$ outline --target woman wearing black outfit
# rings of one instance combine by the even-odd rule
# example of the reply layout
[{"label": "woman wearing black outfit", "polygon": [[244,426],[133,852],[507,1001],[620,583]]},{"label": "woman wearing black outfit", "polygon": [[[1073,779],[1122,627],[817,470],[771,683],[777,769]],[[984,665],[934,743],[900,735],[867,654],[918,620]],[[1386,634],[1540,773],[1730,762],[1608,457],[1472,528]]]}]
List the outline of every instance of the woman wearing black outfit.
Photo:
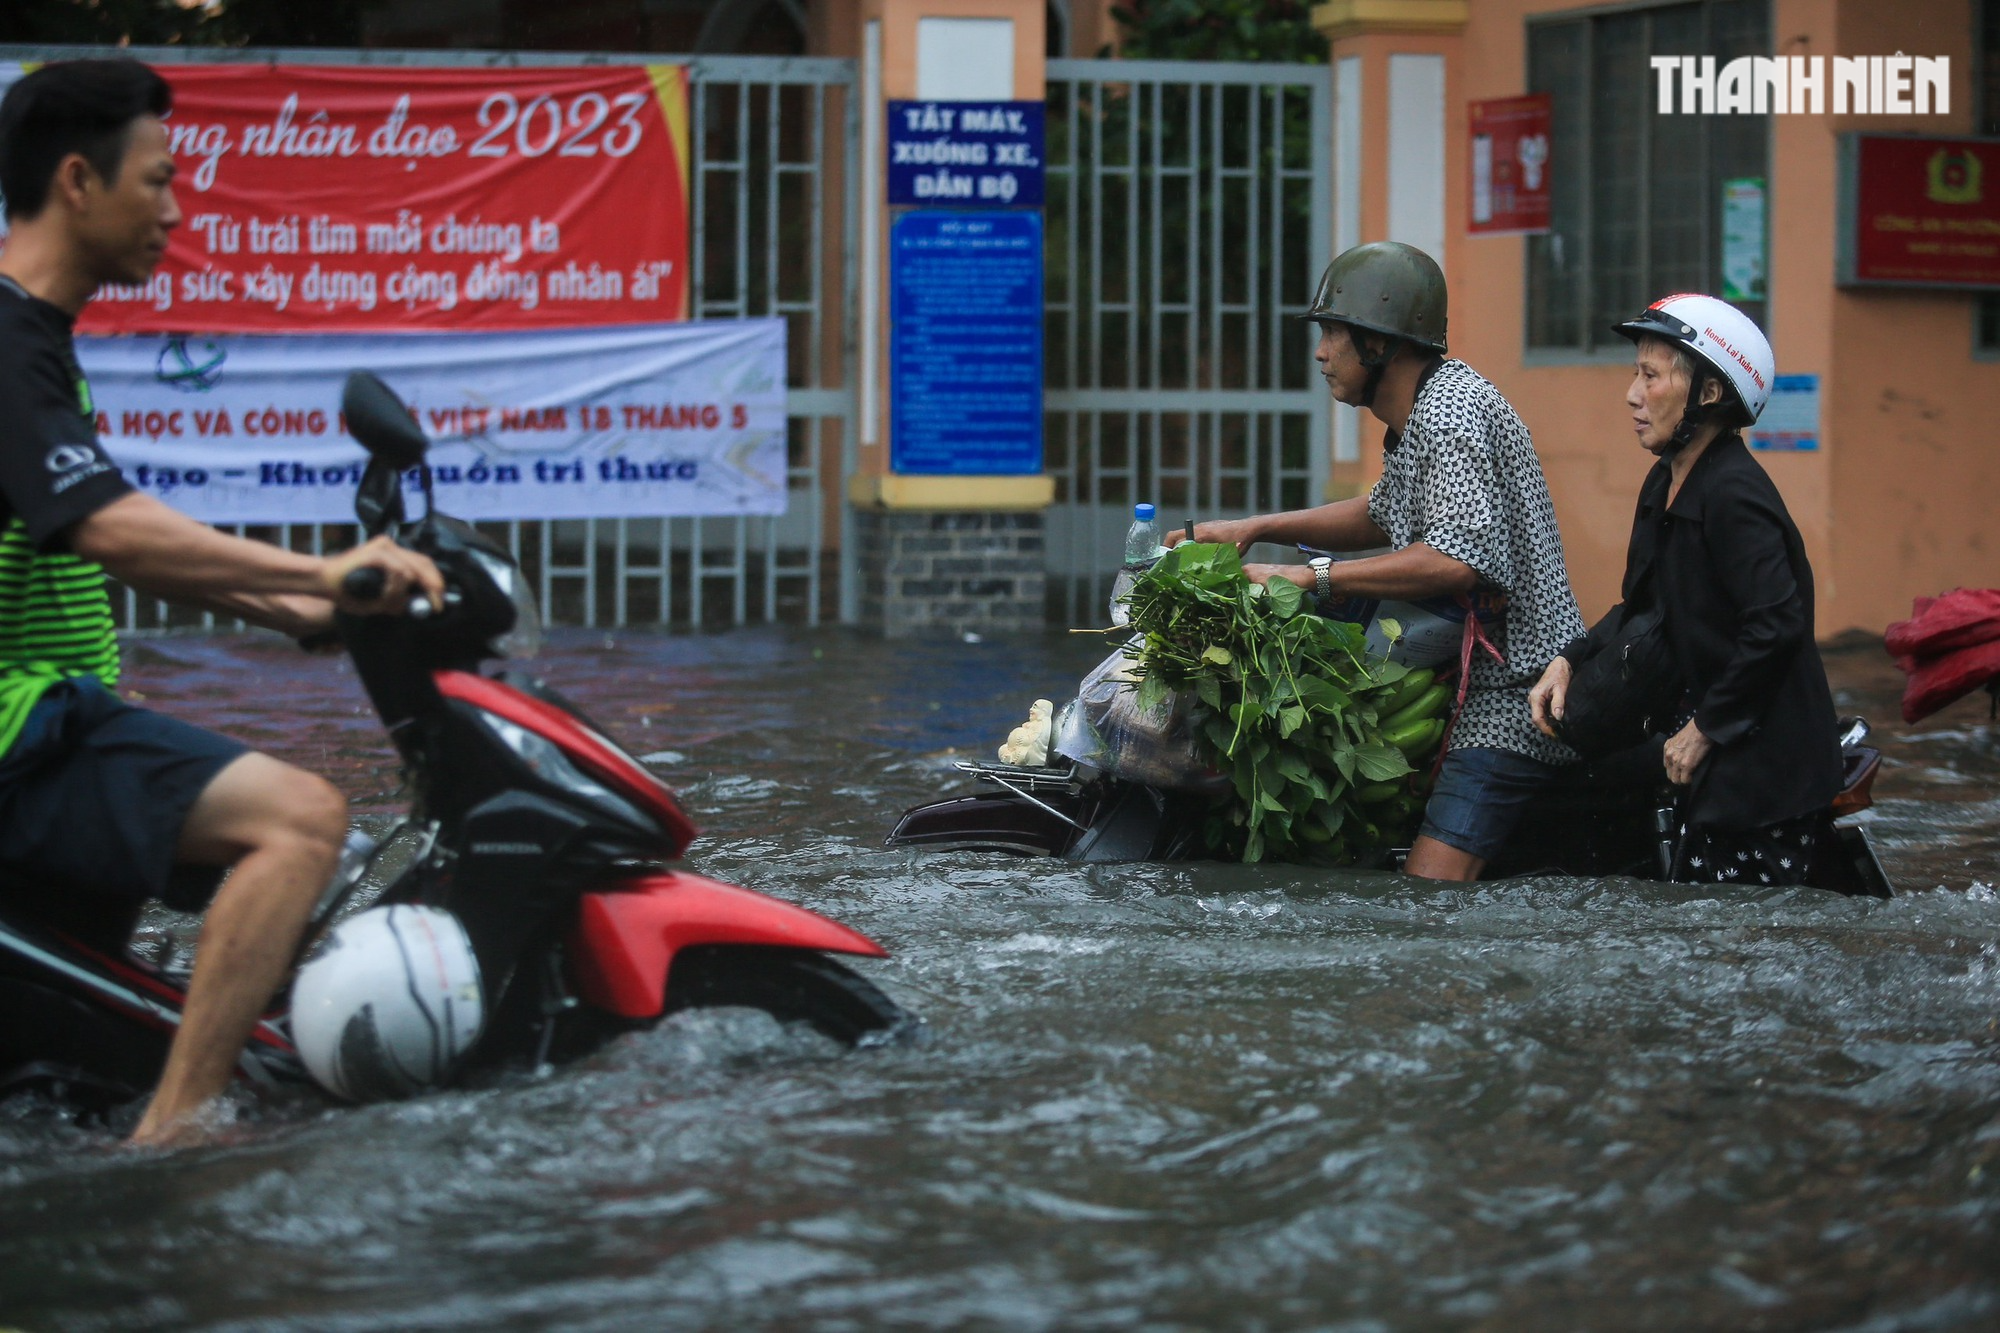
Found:
[{"label": "woman wearing black outfit", "polygon": [[1626,397],[1640,444],[1659,459],[1641,487],[1623,586],[1623,602],[1552,662],[1530,695],[1531,713],[1546,732],[1562,717],[1571,671],[1614,637],[1628,608],[1657,604],[1688,692],[1664,752],[1666,776],[1688,790],[1682,808],[1687,829],[1676,878],[1696,882],[1802,884],[1841,782],[1841,759],[1831,694],[1814,641],[1814,584],[1801,539],[1778,492],[1738,434],[1763,410],[1775,368],[1769,345],[1753,322],[1732,306],[1704,295],[1666,297],[1617,329],[1637,344],[1635,377]]}]

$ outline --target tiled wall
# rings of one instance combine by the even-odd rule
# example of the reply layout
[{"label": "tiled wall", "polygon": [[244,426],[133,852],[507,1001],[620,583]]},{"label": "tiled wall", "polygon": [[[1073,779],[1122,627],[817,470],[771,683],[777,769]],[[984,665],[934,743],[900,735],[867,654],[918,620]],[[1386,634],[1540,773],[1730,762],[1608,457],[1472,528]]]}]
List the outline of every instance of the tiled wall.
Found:
[{"label": "tiled wall", "polygon": [[856,515],[860,565],[862,624],[893,638],[932,632],[1040,632],[1044,618],[1044,515],[1039,512],[956,512],[862,509]]}]

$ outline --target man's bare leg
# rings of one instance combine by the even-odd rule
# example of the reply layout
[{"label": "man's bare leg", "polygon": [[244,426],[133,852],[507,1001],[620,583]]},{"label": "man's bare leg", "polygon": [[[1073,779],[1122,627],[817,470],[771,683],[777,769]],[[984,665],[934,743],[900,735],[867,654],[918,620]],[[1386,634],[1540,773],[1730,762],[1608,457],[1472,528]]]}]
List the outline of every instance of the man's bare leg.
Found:
[{"label": "man's bare leg", "polygon": [[1405,874],[1432,880],[1466,882],[1477,881],[1486,860],[1429,837],[1419,837],[1414,842],[1403,868]]},{"label": "man's bare leg", "polygon": [[235,865],[204,918],[183,1018],[155,1094],[130,1141],[136,1145],[166,1145],[201,1136],[190,1118],[224,1090],[245,1042],[287,969],[300,935],[335,866],[347,826],[345,798],[322,778],[253,752],[224,767],[197,799],[183,830],[178,857],[187,863]]}]

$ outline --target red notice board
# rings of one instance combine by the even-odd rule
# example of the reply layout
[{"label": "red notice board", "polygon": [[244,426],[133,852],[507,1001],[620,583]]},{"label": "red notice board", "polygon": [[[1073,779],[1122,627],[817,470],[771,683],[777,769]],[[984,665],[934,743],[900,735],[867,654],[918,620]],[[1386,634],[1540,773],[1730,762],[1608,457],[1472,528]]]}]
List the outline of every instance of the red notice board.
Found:
[{"label": "red notice board", "polygon": [[160,66],[175,96],[167,123],[183,219],[154,278],[142,287],[106,287],[78,323],[83,333],[267,333],[507,331],[672,321],[686,318],[688,301],[689,133],[687,70],[681,66],[420,67],[244,64]]},{"label": "red notice board", "polygon": [[1546,93],[1500,99],[1469,103],[1469,233],[1473,235],[1546,233],[1550,225],[1550,131],[1552,98]]},{"label": "red notice board", "polygon": [[1842,136],[1838,277],[1841,285],[1971,289],[2000,288],[2000,139],[1850,133]]}]

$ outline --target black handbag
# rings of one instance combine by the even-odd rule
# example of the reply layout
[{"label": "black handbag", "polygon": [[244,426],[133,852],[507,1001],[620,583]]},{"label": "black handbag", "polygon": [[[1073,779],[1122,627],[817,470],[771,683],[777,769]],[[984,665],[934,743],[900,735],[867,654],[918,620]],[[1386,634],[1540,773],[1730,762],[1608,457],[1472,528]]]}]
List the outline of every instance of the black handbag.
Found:
[{"label": "black handbag", "polygon": [[1573,668],[1563,714],[1555,727],[1562,740],[1588,760],[1636,745],[1669,726],[1685,694],[1685,684],[1666,632],[1663,611],[1655,606],[1625,613],[1616,633],[1603,648]]}]

